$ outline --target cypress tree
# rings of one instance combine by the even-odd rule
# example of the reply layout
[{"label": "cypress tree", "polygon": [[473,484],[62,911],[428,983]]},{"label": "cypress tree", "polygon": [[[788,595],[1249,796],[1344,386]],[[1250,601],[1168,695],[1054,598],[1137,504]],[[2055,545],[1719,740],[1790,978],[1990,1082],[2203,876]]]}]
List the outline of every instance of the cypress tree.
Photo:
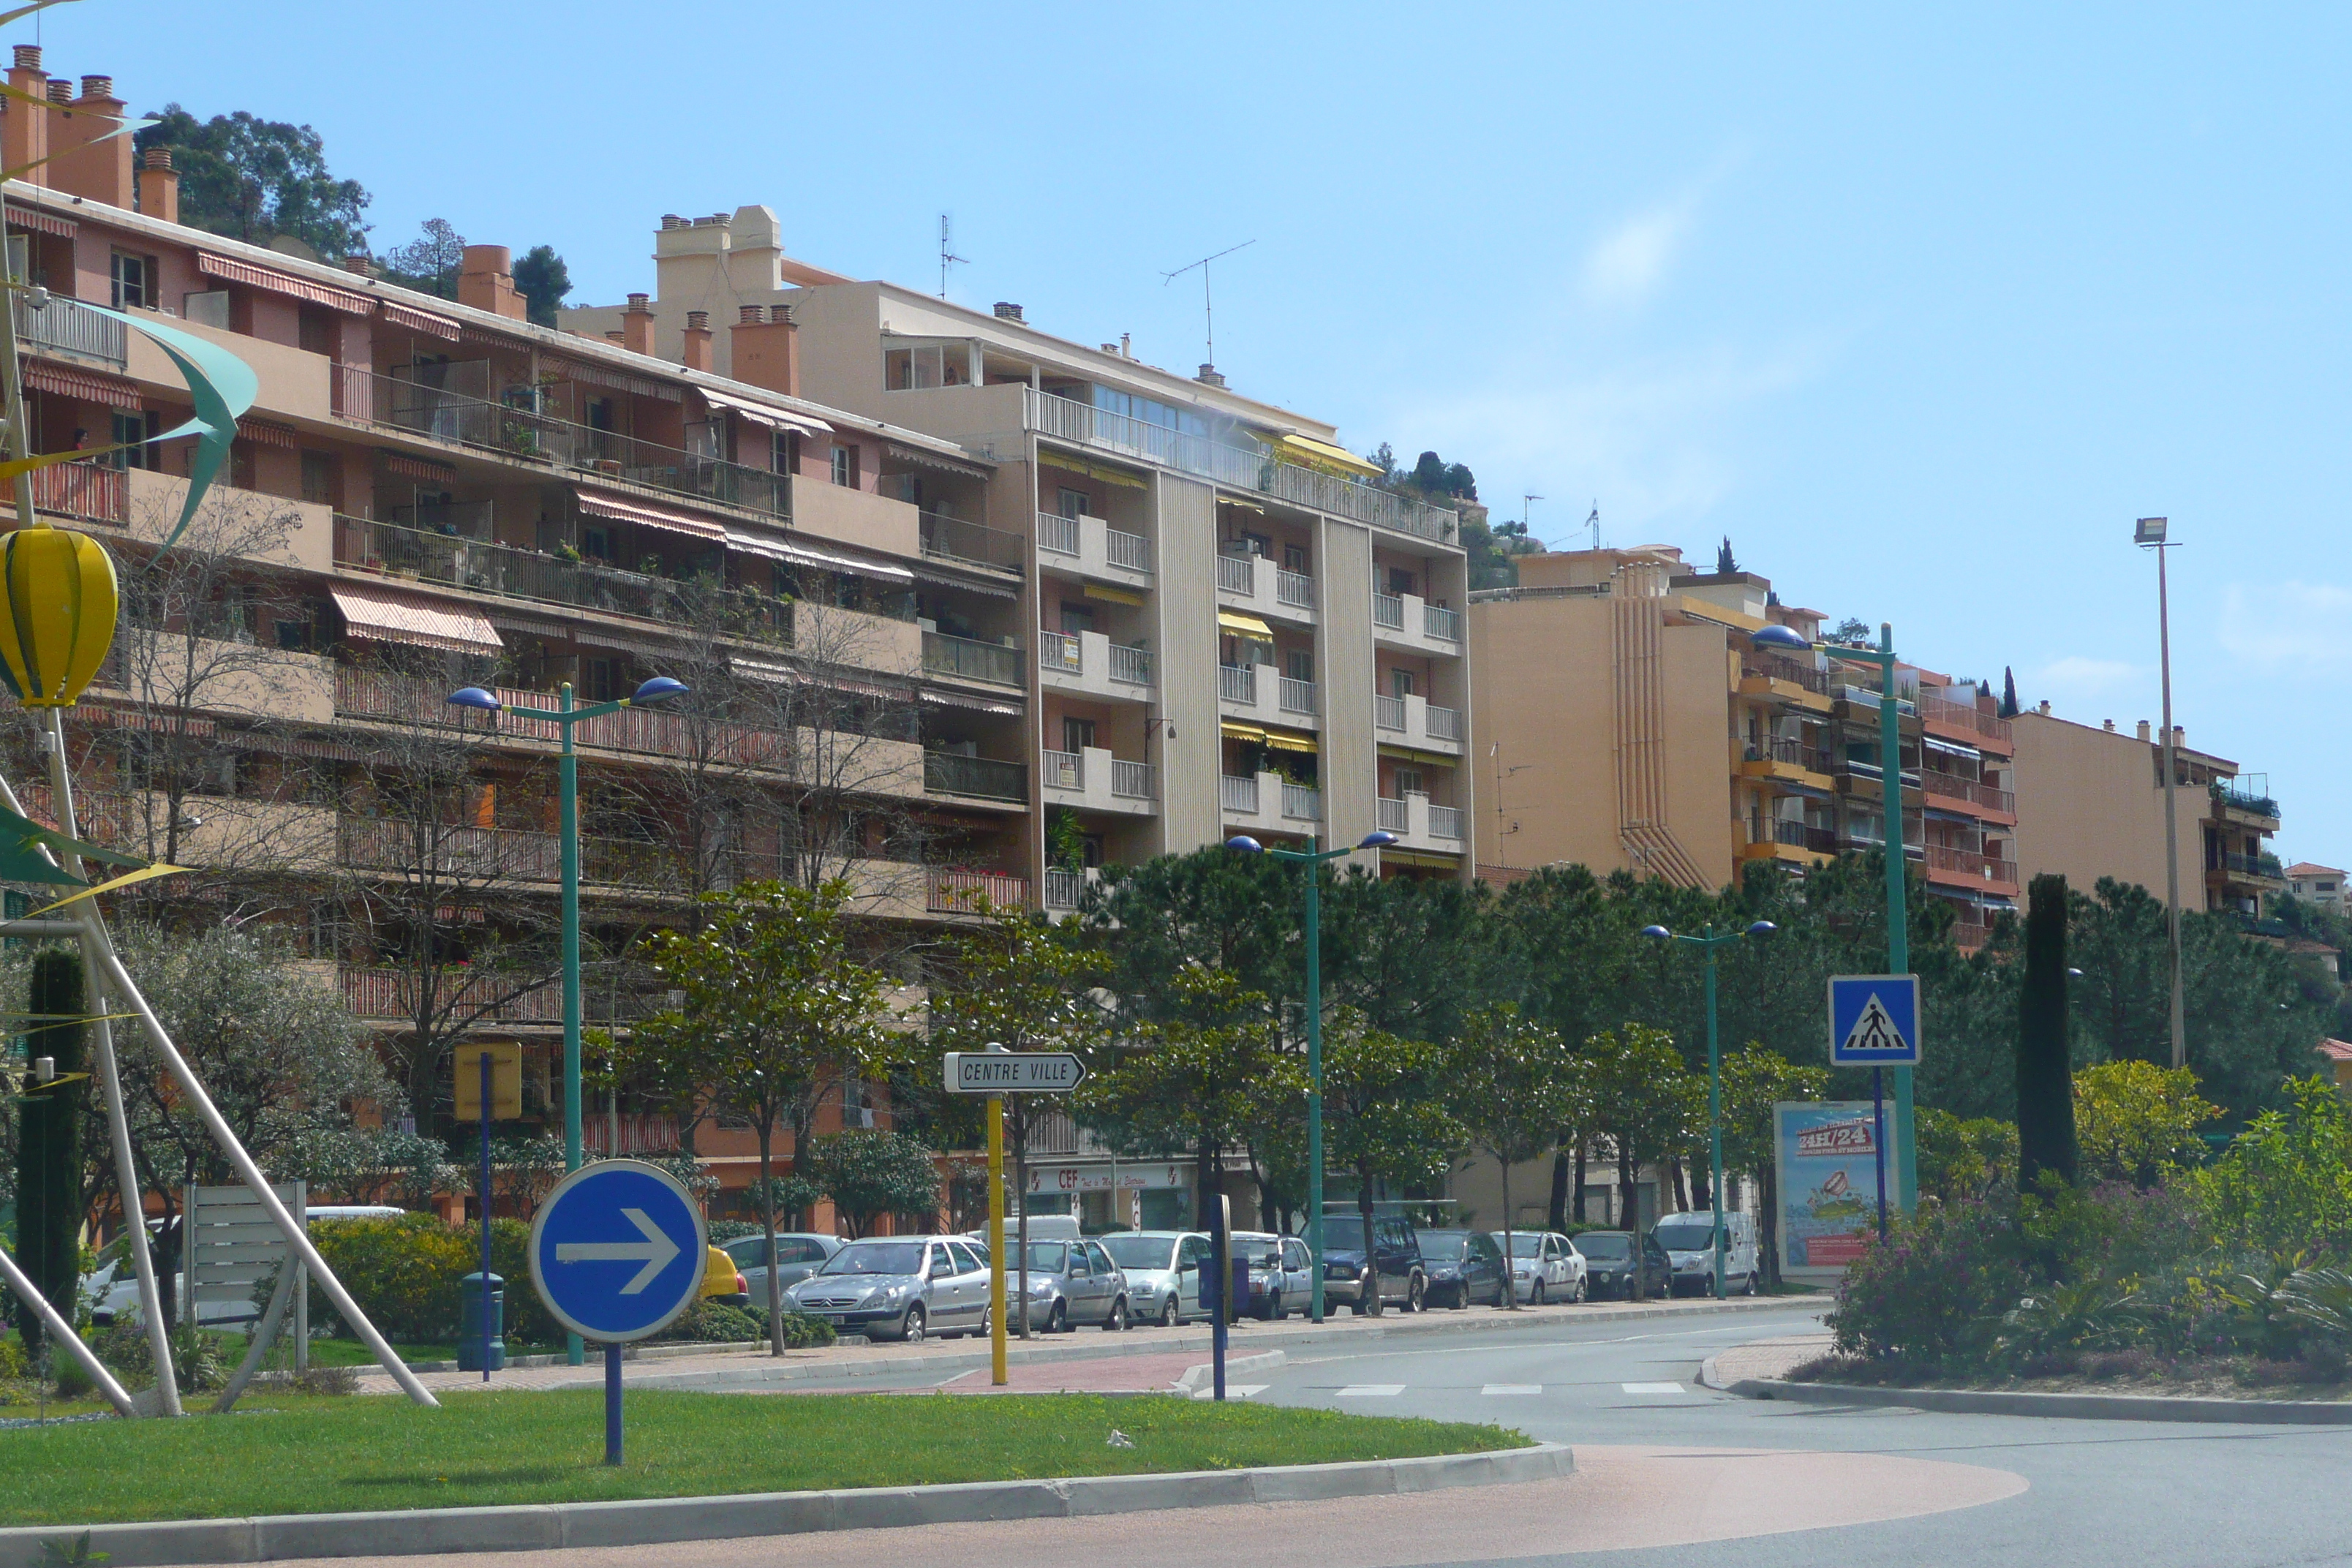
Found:
[{"label": "cypress tree", "polygon": [[[21,1267],[63,1318],[73,1321],[79,1287],[82,1166],[81,1131],[87,1081],[31,1092],[21,1104],[17,1177],[17,1258]],[[83,958],[76,948],[52,946],[37,952],[31,970],[28,1012],[78,1019],[85,1014]],[[85,1024],[68,1021],[37,1026],[28,1036],[29,1058],[52,1057],[58,1077],[85,1071]],[[43,1325],[28,1303],[11,1301],[26,1350],[36,1352],[42,1342]]]},{"label": "cypress tree", "polygon": [[2067,952],[2068,889],[2063,875],[2036,875],[2029,887],[2016,1060],[2016,1092],[2021,1150],[2020,1189],[2032,1190],[2041,1171],[2052,1171],[2071,1184],[2077,1174],[2077,1147],[2068,1041]]},{"label": "cypress tree", "polygon": [[1998,716],[2006,718],[2016,717],[2020,710],[2012,668],[2005,666],[2003,691],[1998,706]]}]

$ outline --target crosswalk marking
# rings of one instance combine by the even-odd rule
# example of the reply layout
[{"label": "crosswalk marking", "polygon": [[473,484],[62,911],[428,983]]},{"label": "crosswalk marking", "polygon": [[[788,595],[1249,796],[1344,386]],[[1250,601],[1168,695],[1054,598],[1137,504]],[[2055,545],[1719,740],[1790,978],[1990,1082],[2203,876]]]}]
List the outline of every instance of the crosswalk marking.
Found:
[{"label": "crosswalk marking", "polygon": [[1403,1390],[1403,1384],[1355,1384],[1343,1387],[1337,1391],[1336,1397],[1345,1398],[1359,1397],[1386,1397],[1399,1395]]},{"label": "crosswalk marking", "polygon": [[1642,1382],[1622,1384],[1622,1389],[1628,1394],[1677,1394],[1686,1392],[1679,1382]]},{"label": "crosswalk marking", "polygon": [[[1245,1399],[1264,1391],[1269,1384],[1229,1384],[1227,1387],[1228,1400]],[[1213,1400],[1214,1396],[1213,1387],[1196,1391],[1192,1396],[1197,1400]]]},{"label": "crosswalk marking", "polygon": [[1535,1384],[1491,1384],[1481,1386],[1481,1394],[1486,1396],[1528,1396],[1539,1395],[1542,1392],[1542,1385]]}]

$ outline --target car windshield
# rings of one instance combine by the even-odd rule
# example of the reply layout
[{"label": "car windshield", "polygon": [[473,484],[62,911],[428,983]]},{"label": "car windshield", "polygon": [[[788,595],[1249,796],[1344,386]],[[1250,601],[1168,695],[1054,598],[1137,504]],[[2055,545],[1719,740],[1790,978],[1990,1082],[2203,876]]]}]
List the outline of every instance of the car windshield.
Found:
[{"label": "car windshield", "polygon": [[1670,1250],[1692,1251],[1711,1249],[1713,1246],[1713,1226],[1711,1221],[1703,1220],[1697,1222],[1661,1223],[1653,1233],[1661,1247]]},{"label": "car windshield", "polygon": [[1123,1268],[1166,1270],[1171,1268],[1175,1243],[1173,1238],[1130,1236],[1121,1237],[1104,1237],[1102,1244],[1114,1261]]},{"label": "car windshield", "polygon": [[1421,1237],[1422,1250],[1425,1259],[1439,1262],[1455,1262],[1463,1260],[1468,1253],[1469,1238],[1467,1233],[1449,1232],[1423,1232]]},{"label": "car windshield", "polygon": [[1514,1258],[1538,1257],[1541,1253],[1544,1237],[1516,1233],[1512,1237],[1511,1253]]},{"label": "car windshield", "polygon": [[1064,1267],[1067,1244],[1060,1242],[1031,1242],[1028,1255],[1028,1268],[1032,1270],[1045,1272],[1060,1272]]},{"label": "car windshield", "polygon": [[906,1241],[867,1241],[850,1244],[829,1258],[817,1272],[826,1275],[912,1275],[920,1272],[924,1250],[923,1243]]},{"label": "car windshield", "polygon": [[1589,1233],[1577,1238],[1577,1247],[1588,1258],[1622,1261],[1630,1257],[1629,1237],[1622,1233],[1598,1234]]},{"label": "car windshield", "polygon": [[1249,1267],[1263,1268],[1279,1268],[1279,1238],[1234,1237],[1231,1243],[1233,1254],[1245,1260]]}]

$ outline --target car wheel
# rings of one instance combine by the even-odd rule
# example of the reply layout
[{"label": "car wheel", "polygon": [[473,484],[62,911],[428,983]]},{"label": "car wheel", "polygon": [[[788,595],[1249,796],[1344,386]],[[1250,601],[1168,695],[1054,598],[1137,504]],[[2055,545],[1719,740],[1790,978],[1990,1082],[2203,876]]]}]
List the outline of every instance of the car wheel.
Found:
[{"label": "car wheel", "polygon": [[1278,1290],[1270,1298],[1265,1314],[1266,1320],[1272,1321],[1282,1321],[1287,1318],[1287,1310]]},{"label": "car wheel", "polygon": [[1529,1305],[1537,1307],[1547,1305],[1547,1282],[1538,1278],[1532,1282],[1529,1293]]},{"label": "car wheel", "polygon": [[1164,1328],[1172,1329],[1181,1326],[1181,1317],[1177,1293],[1171,1290],[1162,1305],[1159,1320],[1160,1325]]},{"label": "car wheel", "polygon": [[1757,1272],[1751,1271],[1744,1282],[1741,1292],[1744,1296],[1752,1297],[1759,1295],[1760,1284]]},{"label": "car wheel", "polygon": [[1123,1295],[1115,1300],[1110,1313],[1100,1325],[1104,1331],[1110,1332],[1123,1331],[1128,1326],[1129,1316],[1127,1300]]},{"label": "car wheel", "polygon": [[975,1337],[985,1339],[992,1337],[992,1309],[984,1308],[978,1326],[974,1331]]},{"label": "car wheel", "polygon": [[1410,1278],[1404,1309],[1408,1312],[1419,1312],[1426,1309],[1426,1285],[1423,1277],[1417,1274]]},{"label": "car wheel", "polygon": [[1589,1293],[1589,1279],[1580,1277],[1572,1284],[1570,1304],[1581,1304],[1587,1300]]},{"label": "car wheel", "polygon": [[916,1345],[923,1342],[926,1331],[926,1316],[923,1307],[919,1303],[910,1303],[898,1331],[892,1337],[904,1342]]},{"label": "car wheel", "polygon": [[1042,1331],[1048,1335],[1066,1331],[1069,1326],[1065,1302],[1056,1300],[1053,1304]]}]

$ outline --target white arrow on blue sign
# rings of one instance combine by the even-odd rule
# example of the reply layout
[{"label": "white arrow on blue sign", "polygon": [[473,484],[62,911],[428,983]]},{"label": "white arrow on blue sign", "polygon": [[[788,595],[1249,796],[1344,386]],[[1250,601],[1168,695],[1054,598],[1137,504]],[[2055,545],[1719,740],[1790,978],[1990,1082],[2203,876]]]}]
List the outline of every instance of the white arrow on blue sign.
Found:
[{"label": "white arrow on blue sign", "polygon": [[1830,1056],[1833,1067],[1916,1067],[1921,1059],[1917,976],[1914,975],[1832,976],[1829,981]]},{"label": "white arrow on blue sign", "polygon": [[698,1299],[708,1258],[707,1226],[702,1214],[682,1184],[667,1172],[639,1161],[615,1160],[584,1165],[560,1183],[537,1211],[530,1237],[529,1263],[533,1283],[551,1317],[586,1340],[614,1344],[656,1334]]}]

